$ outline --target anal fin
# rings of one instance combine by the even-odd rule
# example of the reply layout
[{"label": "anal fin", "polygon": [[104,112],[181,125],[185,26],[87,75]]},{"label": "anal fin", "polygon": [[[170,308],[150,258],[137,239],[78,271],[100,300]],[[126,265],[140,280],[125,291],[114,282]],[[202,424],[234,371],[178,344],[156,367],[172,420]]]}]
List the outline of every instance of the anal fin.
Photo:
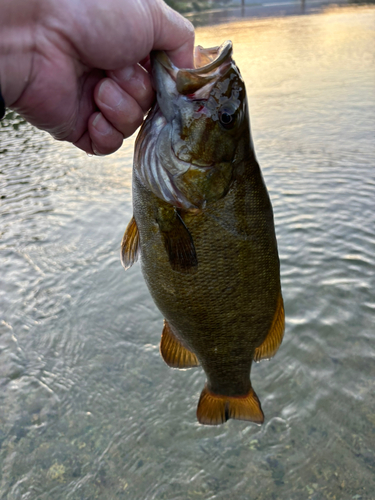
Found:
[{"label": "anal fin", "polygon": [[164,319],[164,326],[161,339],[160,348],[161,355],[166,364],[173,368],[187,368],[199,366],[199,362],[195,354],[182,345],[181,343],[174,334],[168,322]]},{"label": "anal fin", "polygon": [[140,244],[139,233],[137,225],[133,215],[126,229],[122,240],[121,249],[121,261],[123,266],[126,270],[130,268],[138,259],[139,254],[140,250]]},{"label": "anal fin", "polygon": [[261,425],[264,421],[264,416],[260,402],[254,390],[251,388],[247,395],[234,397],[230,396],[220,395],[210,392],[206,385],[201,394],[197,409],[197,418],[200,423],[206,425],[219,425],[224,423],[230,418],[239,420],[243,420],[253,422]]},{"label": "anal fin", "polygon": [[285,323],[285,316],[282,296],[280,292],[277,302],[276,310],[272,324],[266,338],[260,346],[255,349],[254,360],[257,362],[263,359],[269,359],[273,357],[276,353],[282,341],[284,333]]}]

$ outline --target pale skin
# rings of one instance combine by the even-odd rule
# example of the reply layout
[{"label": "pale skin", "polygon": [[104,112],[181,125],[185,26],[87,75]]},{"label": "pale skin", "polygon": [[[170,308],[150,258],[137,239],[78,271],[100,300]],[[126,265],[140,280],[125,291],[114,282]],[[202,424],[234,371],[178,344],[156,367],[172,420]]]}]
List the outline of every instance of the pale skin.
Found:
[{"label": "pale skin", "polygon": [[194,30],[190,23],[160,0],[4,0],[0,0],[0,88],[7,107],[15,110],[33,125],[50,133],[57,139],[68,141],[87,153],[106,155],[119,149],[124,139],[132,135],[142,122],[145,114],[152,104],[155,98],[150,79],[148,57],[151,50],[165,50],[178,67],[193,67]]}]

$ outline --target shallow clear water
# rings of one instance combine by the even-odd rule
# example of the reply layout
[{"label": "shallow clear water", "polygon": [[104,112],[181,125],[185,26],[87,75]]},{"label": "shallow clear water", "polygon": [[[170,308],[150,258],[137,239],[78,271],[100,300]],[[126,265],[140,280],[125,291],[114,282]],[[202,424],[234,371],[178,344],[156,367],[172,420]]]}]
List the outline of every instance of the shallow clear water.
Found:
[{"label": "shallow clear water", "polygon": [[341,9],[308,16],[243,21],[197,30],[198,43],[211,46],[230,37],[234,43],[236,59],[247,84],[255,146],[274,206],[287,320],[285,339],[274,360],[255,365],[251,377],[267,418],[262,427],[234,420],[215,428],[199,426],[194,413],[205,378],[202,370],[172,371],[162,362],[158,350],[163,318],[152,303],[137,264],[125,274],[119,261],[119,245],[131,212],[131,173],[133,140],[126,141],[120,152],[107,158],[90,158],[67,144],[58,143],[14,117],[0,125],[1,226],[0,231],[0,499],[88,499],[175,500],[236,498],[240,500],[375,499],[375,229],[375,8],[364,7],[353,10]]}]

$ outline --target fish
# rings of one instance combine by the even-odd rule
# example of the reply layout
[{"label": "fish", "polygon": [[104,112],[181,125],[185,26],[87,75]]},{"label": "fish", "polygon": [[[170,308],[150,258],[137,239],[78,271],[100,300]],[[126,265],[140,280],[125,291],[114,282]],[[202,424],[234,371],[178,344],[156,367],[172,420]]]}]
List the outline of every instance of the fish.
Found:
[{"label": "fish", "polygon": [[161,356],[169,367],[183,369],[202,366],[207,378],[197,406],[197,420],[204,425],[219,425],[232,418],[262,424],[264,416],[260,401],[251,384],[250,375],[252,363],[273,357],[281,344],[284,333],[285,317],[280,278],[280,267],[272,206],[256,157],[250,129],[249,113],[245,85],[240,72],[233,59],[233,46],[230,40],[212,48],[195,47],[195,68],[177,68],[163,51],[151,52],[152,79],[156,92],[156,100],[141,128],[135,144],[132,186],[133,196],[133,216],[126,229],[121,246],[122,266],[128,270],[140,257],[143,276],[153,299],[164,318],[160,347]]}]

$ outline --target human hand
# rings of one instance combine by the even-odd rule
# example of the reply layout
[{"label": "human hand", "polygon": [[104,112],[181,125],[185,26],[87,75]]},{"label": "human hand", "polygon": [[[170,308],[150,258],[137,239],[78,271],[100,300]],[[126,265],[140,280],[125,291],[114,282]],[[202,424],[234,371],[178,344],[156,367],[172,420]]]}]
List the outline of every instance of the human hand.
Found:
[{"label": "human hand", "polygon": [[32,124],[51,133],[56,139],[69,141],[88,153],[107,154],[114,152],[121,146],[123,139],[130,136],[142,122],[145,113],[153,103],[154,95],[149,74],[146,70],[149,52],[154,49],[166,50],[175,64],[181,67],[193,67],[194,32],[191,24],[160,0],[61,0],[57,2],[50,0],[0,0],[2,16],[0,22],[0,86],[6,105],[15,110]]}]

